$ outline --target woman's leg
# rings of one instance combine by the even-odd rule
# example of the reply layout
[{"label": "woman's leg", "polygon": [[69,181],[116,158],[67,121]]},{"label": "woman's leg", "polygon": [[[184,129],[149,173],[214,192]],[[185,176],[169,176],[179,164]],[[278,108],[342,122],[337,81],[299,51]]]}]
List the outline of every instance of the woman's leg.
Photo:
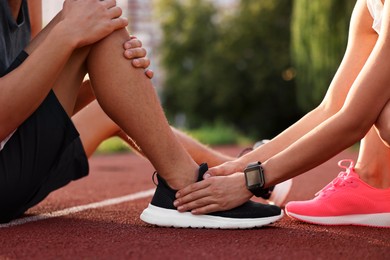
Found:
[{"label": "woman's leg", "polygon": [[390,187],[390,119],[390,102],[388,102],[382,111],[374,127],[370,130],[362,141],[360,147],[358,160],[356,166],[356,170],[362,180],[368,184],[376,188],[385,189]]},{"label": "woman's leg", "polygon": [[390,148],[386,146],[383,142],[379,137],[377,131],[373,127],[361,142],[359,152],[357,163],[355,168],[361,179],[368,184],[376,188],[385,189],[390,187]]}]

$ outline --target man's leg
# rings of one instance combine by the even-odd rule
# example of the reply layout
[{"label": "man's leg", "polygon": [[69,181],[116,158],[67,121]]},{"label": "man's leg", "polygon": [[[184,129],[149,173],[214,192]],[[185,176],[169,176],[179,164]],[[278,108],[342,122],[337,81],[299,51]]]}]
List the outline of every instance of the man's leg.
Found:
[{"label": "man's leg", "polygon": [[[143,154],[142,150],[140,148],[126,133],[121,130],[119,126],[112,121],[103,111],[97,101],[93,101],[88,106],[83,109],[72,118],[80,134],[85,149],[88,156],[91,156],[101,142],[111,137],[116,136],[120,137],[122,139],[138,153]],[[175,128],[171,127],[176,137],[184,147],[197,164],[207,162],[209,166],[215,166],[232,159],[233,158],[223,154],[201,143]]]},{"label": "man's leg", "polygon": [[178,129],[172,128],[175,134],[178,139],[189,153],[194,160],[198,163],[207,162],[210,167],[216,166],[228,161],[234,160],[235,158],[221,153],[207,146],[192,138]]},{"label": "man's leg", "polygon": [[[108,115],[130,136],[136,140],[145,154],[162,176],[175,188],[180,188],[195,181],[197,177],[198,167],[175,137],[170,129],[150,81],[144,74],[144,70],[133,68],[129,61],[123,57],[123,43],[130,38],[126,30],[123,29],[115,32],[98,43],[76,50],[70,58],[54,85],[53,90],[62,106],[69,116],[73,115],[81,85],[86,73],[89,72],[92,80],[92,86],[100,104]],[[62,18],[58,15],[50,23],[34,40],[26,49],[30,54],[40,44],[47,34]]]},{"label": "man's leg", "polygon": [[92,87],[89,80],[85,80],[80,87],[75,106],[72,115],[78,114],[77,113],[91,103],[96,100],[95,96],[92,90]]},{"label": "man's leg", "polygon": [[[89,72],[92,80],[92,86],[100,104],[107,113],[126,133],[137,141],[145,154],[162,176],[175,188],[180,188],[195,181],[198,169],[198,165],[193,161],[171,131],[150,81],[141,69],[134,69],[128,60],[123,57],[123,43],[130,38],[126,30],[119,30],[98,43],[75,51],[68,62],[55,84],[53,90],[64,109],[70,117],[74,112],[81,84],[86,73]],[[32,52],[49,30],[60,20],[58,15],[34,41],[28,48],[27,52]]]},{"label": "man's leg", "polygon": [[93,89],[99,103],[108,116],[114,120],[121,128],[125,132],[134,139],[141,148],[144,154],[151,162],[158,171],[160,175],[164,177],[172,187],[177,189],[195,181],[197,177],[198,166],[180,144],[171,130],[162,110],[155,91],[150,81],[144,74],[143,70],[133,68],[128,60],[123,58],[123,43],[130,38],[128,34],[125,30],[119,30],[93,46],[88,56],[87,65]]},{"label": "man's leg", "polygon": [[104,111],[127,135],[132,137],[141,148],[143,153],[151,162],[158,171],[158,183],[156,191],[149,206],[141,215],[141,219],[148,223],[164,226],[224,228],[246,228],[267,225],[283,217],[283,212],[277,206],[260,204],[248,201],[251,194],[244,198],[240,207],[226,211],[214,213],[212,217],[195,216],[190,213],[186,214],[179,213],[173,204],[175,199],[176,189],[196,181],[207,170],[207,166],[203,165],[199,167],[176,138],[167,121],[157,98],[156,92],[142,70],[132,68],[128,60],[124,59],[122,55],[123,51],[122,45],[129,37],[125,30],[115,32],[92,47],[87,59],[87,66],[93,89],[99,103]]}]

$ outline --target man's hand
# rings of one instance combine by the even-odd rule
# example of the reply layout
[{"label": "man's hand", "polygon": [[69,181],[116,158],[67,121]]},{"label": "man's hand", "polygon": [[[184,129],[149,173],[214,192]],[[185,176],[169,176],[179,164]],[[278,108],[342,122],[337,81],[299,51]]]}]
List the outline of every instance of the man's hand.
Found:
[{"label": "man's hand", "polygon": [[212,212],[228,210],[236,207],[244,203],[252,197],[252,193],[247,190],[245,184],[245,178],[243,173],[237,173],[227,176],[218,176],[206,179],[206,180],[192,184],[183,189],[179,190],[176,195],[176,200],[174,204],[180,212],[190,211],[194,214],[204,214]]},{"label": "man's hand", "polygon": [[125,58],[132,60],[132,65],[136,68],[141,68],[145,69],[145,75],[151,79],[151,77],[152,79],[154,74],[152,70],[147,69],[150,65],[150,60],[146,57],[147,53],[145,49],[142,46],[142,42],[134,36],[130,35],[130,40],[125,42],[123,46],[125,50],[124,53]]},{"label": "man's hand", "polygon": [[81,1],[71,0],[65,0],[62,12],[62,22],[66,31],[64,37],[70,37],[76,48],[85,46],[97,42],[110,34],[114,31],[126,27],[128,23],[127,19],[121,17],[122,11],[120,7],[116,6],[116,0],[106,0],[102,1],[96,0],[85,0]]}]

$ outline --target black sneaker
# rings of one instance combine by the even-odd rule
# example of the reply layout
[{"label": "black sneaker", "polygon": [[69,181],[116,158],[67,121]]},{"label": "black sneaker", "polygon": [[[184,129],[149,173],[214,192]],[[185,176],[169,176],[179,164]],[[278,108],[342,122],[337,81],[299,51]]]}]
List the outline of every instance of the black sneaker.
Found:
[{"label": "black sneaker", "polygon": [[[177,211],[173,204],[175,198],[176,190],[171,189],[162,177],[157,174],[158,183],[156,190],[151,202],[148,206],[142,213],[140,217],[144,222],[158,226],[182,228],[209,228],[232,229],[245,229],[259,227],[273,223],[283,217],[283,211],[278,207],[274,205],[268,205],[249,201],[238,207],[230,210],[211,213],[204,215],[195,215],[189,212],[181,212]],[[199,169],[199,174],[198,181],[203,180],[203,175],[208,169],[207,164],[202,164]]]}]

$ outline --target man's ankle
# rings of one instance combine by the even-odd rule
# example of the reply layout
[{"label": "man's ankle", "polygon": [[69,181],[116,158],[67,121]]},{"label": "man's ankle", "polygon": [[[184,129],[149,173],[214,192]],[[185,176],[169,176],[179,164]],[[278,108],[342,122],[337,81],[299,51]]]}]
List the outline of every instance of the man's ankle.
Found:
[{"label": "man's ankle", "polygon": [[186,187],[191,184],[196,182],[197,181],[199,172],[198,169],[192,174],[184,174],[184,171],[183,173],[179,178],[175,176],[176,177],[172,177],[164,178],[164,176],[162,176],[165,180],[171,189],[178,190]]}]

